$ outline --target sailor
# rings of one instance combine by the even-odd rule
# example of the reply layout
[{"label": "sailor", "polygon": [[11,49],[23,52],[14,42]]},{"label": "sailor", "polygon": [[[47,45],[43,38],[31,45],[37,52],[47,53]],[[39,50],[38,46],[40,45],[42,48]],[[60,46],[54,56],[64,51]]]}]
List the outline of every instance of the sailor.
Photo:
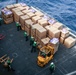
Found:
[{"label": "sailor", "polygon": [[31,53],[34,52],[36,52],[37,42],[34,41],[32,45]]},{"label": "sailor", "polygon": [[19,22],[16,22],[17,31],[21,30],[21,24],[20,26]]},{"label": "sailor", "polygon": [[28,41],[28,36],[27,32],[24,32],[24,36],[26,41]]},{"label": "sailor", "polygon": [[34,37],[31,36],[30,39],[30,44],[31,46],[34,42]]},{"label": "sailor", "polygon": [[0,18],[0,25],[2,25],[2,18]]},{"label": "sailor", "polygon": [[15,71],[12,67],[11,64],[12,63],[13,59],[12,60],[12,62],[11,59],[9,57],[6,62],[7,64],[8,71],[12,71],[10,70]]},{"label": "sailor", "polygon": [[50,64],[50,69],[52,75],[55,69],[55,65],[52,61]]},{"label": "sailor", "polygon": [[43,52],[41,53],[42,57],[44,57],[45,59],[46,55],[44,52]]}]

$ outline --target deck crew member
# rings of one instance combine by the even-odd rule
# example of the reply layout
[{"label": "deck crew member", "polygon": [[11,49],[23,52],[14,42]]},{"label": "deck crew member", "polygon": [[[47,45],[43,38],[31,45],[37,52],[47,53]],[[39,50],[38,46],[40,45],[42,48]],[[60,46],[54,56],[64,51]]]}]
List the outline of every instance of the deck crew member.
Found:
[{"label": "deck crew member", "polygon": [[24,36],[26,41],[28,41],[28,36],[27,32],[24,32]]},{"label": "deck crew member", "polygon": [[55,65],[52,61],[50,64],[50,69],[52,75],[55,69]]},{"label": "deck crew member", "polygon": [[0,18],[0,25],[2,25],[2,18]]},{"label": "deck crew member", "polygon": [[16,22],[17,31],[21,30],[21,24],[20,26],[19,22]]},{"label": "deck crew member", "polygon": [[37,44],[38,43],[34,41],[32,45],[31,53],[32,52],[34,52],[32,51],[36,52]]},{"label": "deck crew member", "polygon": [[9,57],[6,62],[7,64],[8,71],[16,71],[12,68],[11,64],[13,60],[12,58],[12,61]]},{"label": "deck crew member", "polygon": [[30,45],[33,45],[34,41],[34,37],[31,36],[30,39]]}]

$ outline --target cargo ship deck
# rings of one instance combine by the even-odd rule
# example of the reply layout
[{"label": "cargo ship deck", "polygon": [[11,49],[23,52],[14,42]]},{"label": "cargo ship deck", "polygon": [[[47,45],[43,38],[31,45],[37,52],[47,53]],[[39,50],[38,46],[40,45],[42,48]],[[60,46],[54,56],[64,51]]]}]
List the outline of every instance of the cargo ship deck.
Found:
[{"label": "cargo ship deck", "polygon": [[38,66],[36,60],[37,62],[38,51],[39,51],[38,49],[35,53],[31,53],[31,46],[29,45],[29,41],[26,42],[24,37],[23,34],[24,31],[17,31],[15,23],[14,22],[10,24],[5,25],[7,24],[2,24],[0,27],[0,34],[6,35],[5,36],[5,38],[1,40],[0,41],[0,57],[6,54],[11,58],[15,59],[14,60],[12,64],[12,66],[15,70],[15,72],[9,71],[8,72],[7,68],[4,68],[3,64],[0,64],[0,75],[51,75],[49,68],[49,65],[51,61],[53,61],[55,63],[56,67],[55,71],[53,75],[76,75],[76,45],[73,47],[69,49],[67,49],[64,45],[60,44],[58,50],[54,56],[53,60],[51,60],[46,66],[42,68]]}]

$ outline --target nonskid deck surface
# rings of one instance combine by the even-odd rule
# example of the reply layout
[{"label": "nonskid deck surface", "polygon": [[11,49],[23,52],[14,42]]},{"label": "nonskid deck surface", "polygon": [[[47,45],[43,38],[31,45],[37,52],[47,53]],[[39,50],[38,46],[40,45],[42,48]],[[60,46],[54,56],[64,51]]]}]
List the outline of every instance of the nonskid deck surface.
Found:
[{"label": "nonskid deck surface", "polygon": [[[31,48],[30,44],[29,46],[29,41],[26,42],[23,34],[24,31],[17,31],[16,28],[15,23],[12,23],[7,25],[4,24],[0,26],[0,34],[6,35],[5,36],[5,38],[1,40],[0,41],[0,57],[6,54],[9,56],[11,57],[9,58],[14,58],[14,60],[12,64],[13,68],[17,71],[13,72],[8,72],[7,68],[4,68],[2,63],[1,65],[0,63],[0,75],[52,75],[50,74],[49,65],[51,61],[44,67],[42,68],[38,66],[36,61],[37,59],[38,53],[38,49],[37,52],[33,53],[30,52]],[[76,46],[72,47],[71,49],[67,49],[64,45],[60,44],[58,51],[54,56],[54,60],[53,58],[52,62],[53,60],[56,66],[56,68],[54,74],[55,75],[65,75],[69,73],[69,75],[76,75]]]}]

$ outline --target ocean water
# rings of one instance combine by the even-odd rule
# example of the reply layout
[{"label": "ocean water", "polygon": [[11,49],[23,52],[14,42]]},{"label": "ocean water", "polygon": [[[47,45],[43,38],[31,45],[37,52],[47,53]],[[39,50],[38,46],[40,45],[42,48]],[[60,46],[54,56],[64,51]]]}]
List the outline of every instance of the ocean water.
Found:
[{"label": "ocean water", "polygon": [[[19,2],[23,2],[27,4],[28,5],[32,6],[37,7],[49,15],[51,15],[49,16],[54,18],[68,27],[76,33],[76,0],[19,0]],[[9,4],[12,4],[16,2],[15,0],[0,0],[0,9],[4,7]]]}]

